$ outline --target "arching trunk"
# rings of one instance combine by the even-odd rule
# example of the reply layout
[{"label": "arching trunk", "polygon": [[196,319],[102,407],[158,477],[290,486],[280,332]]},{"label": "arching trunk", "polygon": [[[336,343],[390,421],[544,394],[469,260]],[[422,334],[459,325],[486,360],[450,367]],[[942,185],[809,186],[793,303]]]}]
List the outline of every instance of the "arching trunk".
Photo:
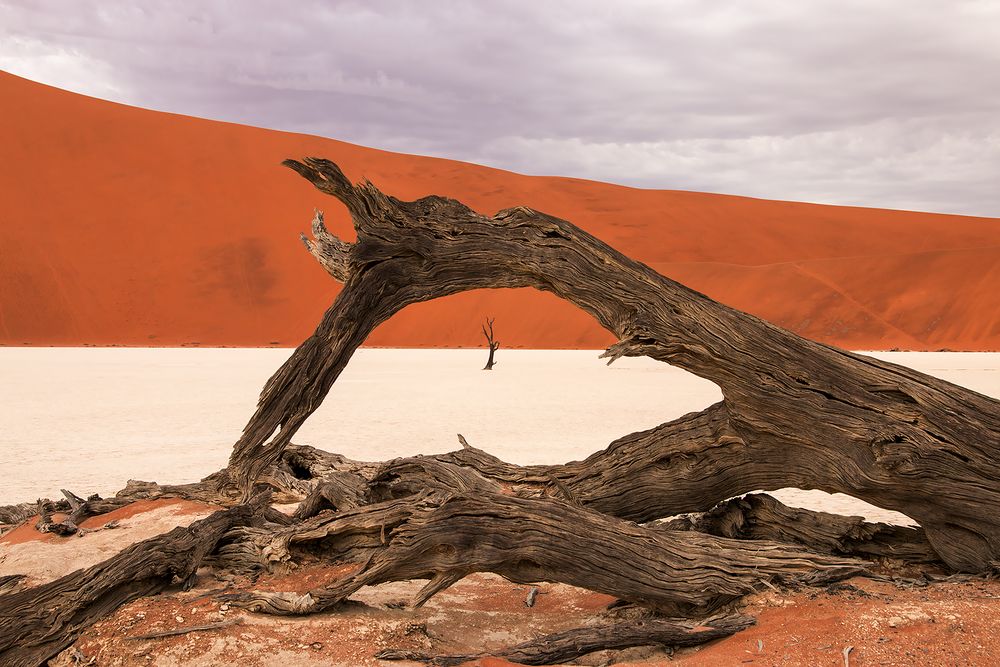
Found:
[{"label": "arching trunk", "polygon": [[[604,354],[610,359],[643,355],[675,365],[716,383],[724,394],[724,402],[651,431],[624,437],[598,456],[620,463],[591,469],[577,482],[590,500],[605,494],[613,505],[613,483],[650,485],[662,514],[676,509],[707,510],[719,501],[742,492],[791,486],[845,493],[910,516],[921,524],[935,549],[950,567],[979,572],[1000,556],[1000,516],[994,510],[1000,500],[1000,403],[980,394],[909,369],[816,343],[716,302],[628,258],[570,223],[521,206],[486,217],[453,200],[433,196],[407,203],[385,195],[370,183],[353,186],[333,162],[311,158],[285,163],[349,208],[359,239],[350,245],[329,234],[318,214],[306,247],[344,287],[313,336],[300,346],[263,389],[258,409],[232,451],[230,474],[247,495],[253,483],[277,459],[303,421],[317,408],[354,352],[376,326],[407,305],[477,288],[533,287],[553,293],[579,306],[620,339]],[[628,462],[652,458],[658,462],[654,469],[627,471]]]}]

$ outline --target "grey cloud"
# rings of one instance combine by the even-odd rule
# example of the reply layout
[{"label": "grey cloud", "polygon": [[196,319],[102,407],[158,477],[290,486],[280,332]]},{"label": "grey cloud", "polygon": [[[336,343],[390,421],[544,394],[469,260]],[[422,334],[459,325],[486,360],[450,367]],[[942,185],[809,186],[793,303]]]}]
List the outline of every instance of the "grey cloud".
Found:
[{"label": "grey cloud", "polygon": [[585,1],[513,2],[165,2],[0,2],[0,67],[59,86],[146,107],[332,137],[376,147],[462,159],[525,172],[577,176],[643,187],[694,189],[765,197],[1000,216],[1000,7],[995,3],[918,0],[814,2]]}]

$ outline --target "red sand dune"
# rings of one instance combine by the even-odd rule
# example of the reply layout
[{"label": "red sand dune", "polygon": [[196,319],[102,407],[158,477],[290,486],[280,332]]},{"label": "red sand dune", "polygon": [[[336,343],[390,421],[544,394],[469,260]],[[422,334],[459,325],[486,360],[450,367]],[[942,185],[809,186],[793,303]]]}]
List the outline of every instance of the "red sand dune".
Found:
[{"label": "red sand dune", "polygon": [[[310,333],[339,288],[304,250],[296,236],[308,227],[314,206],[326,210],[332,230],[348,239],[353,236],[340,205],[279,164],[284,157],[323,156],[337,161],[353,179],[368,178],[392,195],[410,199],[433,193],[458,198],[484,214],[515,205],[526,205],[568,219],[661,272],[717,299],[815,339],[852,348],[1000,350],[1000,220],[993,219],[773,201],[693,192],[641,190],[575,179],[527,176],[455,161],[390,153],[331,140],[144,110],[77,95],[0,72],[0,192],[0,345],[295,345]],[[505,347],[602,347],[612,341],[588,316],[552,296],[527,290],[494,290],[469,293],[410,307],[378,329],[367,343],[382,346],[481,346],[480,323],[485,316],[497,317],[498,337]]]}]

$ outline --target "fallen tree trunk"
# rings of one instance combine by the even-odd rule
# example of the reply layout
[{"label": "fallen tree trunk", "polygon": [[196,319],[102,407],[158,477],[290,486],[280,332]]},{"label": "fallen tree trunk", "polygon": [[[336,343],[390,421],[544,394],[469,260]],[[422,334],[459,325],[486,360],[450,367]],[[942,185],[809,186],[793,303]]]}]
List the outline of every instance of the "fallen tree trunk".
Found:
[{"label": "fallen tree trunk", "polygon": [[14,527],[24,521],[38,514],[38,507],[37,503],[24,502],[5,506],[0,506],[0,534]]},{"label": "fallen tree trunk", "polygon": [[15,592],[22,587],[27,577],[21,574],[14,574],[12,575],[0,575],[0,596]]},{"label": "fallen tree trunk", "polygon": [[[463,449],[443,454],[395,459],[376,467],[371,463],[349,462],[341,456],[306,447],[291,447],[284,456],[302,456],[317,473],[330,470],[322,461],[333,461],[338,469],[312,481],[317,490],[301,504],[295,517],[305,519],[274,532],[246,529],[222,546],[222,566],[249,574],[286,569],[286,565],[316,558],[333,562],[348,560],[364,562],[385,543],[386,535],[411,517],[414,506],[426,502],[429,493],[443,498],[451,495],[480,496],[495,494],[513,495],[523,498],[560,498],[581,506],[573,491],[552,480],[565,466],[517,466],[503,461],[469,445],[460,435]],[[908,564],[942,564],[920,528],[867,522],[860,516],[844,516],[790,507],[765,494],[754,494],[721,503],[710,512],[688,515],[670,521],[651,524],[652,529],[687,530],[740,540],[767,540],[814,552],[869,559],[887,559]],[[345,477],[352,497],[349,503],[327,502],[320,512],[311,511],[317,501],[329,495],[328,484],[342,495]]]},{"label": "fallen tree trunk", "polygon": [[[493,571],[517,581],[555,580],[602,591],[664,612],[699,616],[770,581],[817,584],[861,573],[860,561],[819,556],[798,546],[751,539],[746,542],[634,525],[544,494],[553,491],[540,482],[551,477],[542,465],[522,469],[468,446],[449,454],[396,460],[377,467],[310,448],[290,447],[284,460],[315,490],[299,508],[313,507],[319,498],[331,505],[295,521],[281,514],[270,525],[244,519],[222,524],[204,545],[197,539],[188,545],[203,552],[188,557],[222,570],[253,575],[265,568],[318,557],[331,562],[357,561],[360,569],[347,579],[306,594],[243,594],[235,598],[250,608],[273,613],[308,613],[333,607],[364,585],[423,576],[431,580],[416,600],[417,604],[472,571]],[[136,597],[161,589],[172,577],[158,569],[148,587],[129,578],[146,556],[161,569],[169,557],[180,558],[186,541],[173,541],[174,534],[200,529],[198,524],[134,546],[103,564],[61,580],[56,596],[45,586],[26,591],[23,599],[0,598],[16,614],[28,608],[51,608],[56,597],[57,617],[72,616],[58,642],[36,647],[43,653],[57,650],[97,618]],[[755,514],[754,531],[729,531],[740,540],[761,536],[761,525],[769,517],[787,518],[781,510]],[[647,629],[629,624],[615,630],[616,636],[642,638]],[[573,635],[582,647],[608,639],[605,633]],[[262,519],[276,513],[265,504],[254,511]],[[148,485],[132,483],[130,493],[141,495]],[[33,644],[24,634],[14,641],[0,633],[0,640]],[[37,618],[18,617],[38,632]],[[773,535],[787,540],[783,525]],[[505,496],[514,492],[532,495],[527,498]],[[25,665],[42,653],[29,653]],[[696,526],[707,531],[708,521]]]},{"label": "fallen tree trunk", "polygon": [[38,505],[39,519],[35,527],[41,532],[49,532],[64,536],[76,534],[80,530],[79,524],[89,517],[101,515],[118,509],[134,502],[134,498],[119,497],[104,499],[96,494],[85,500],[66,490],[61,490],[69,507],[69,514],[59,521],[53,521],[51,515],[55,508],[53,504],[41,500]]},{"label": "fallen tree trunk", "polygon": [[0,597],[0,664],[12,667],[36,667],[69,646],[83,630],[129,601],[161,591],[175,581],[188,582],[204,559],[224,534],[235,526],[249,523],[253,513],[267,502],[263,495],[252,500],[250,504],[219,511],[186,527],[179,527],[165,534],[134,544],[108,560],[42,585]]},{"label": "fallen tree trunk", "polygon": [[456,201],[434,196],[407,203],[385,195],[369,183],[355,186],[329,161],[310,158],[285,163],[348,207],[358,239],[351,245],[328,233],[318,213],[307,246],[323,267],[345,286],[315,331],[270,380],[230,459],[229,477],[247,496],[256,480],[276,462],[296,431],[322,401],[356,349],[376,326],[407,305],[477,288],[531,287],[551,292],[579,306],[620,339],[604,354],[611,359],[643,355],[675,365],[718,384],[725,400],[706,411],[624,439],[605,453],[607,467],[592,466],[575,485],[584,502],[615,504],[607,489],[626,472],[609,464],[618,458],[637,460],[630,448],[651,448],[638,459],[659,461],[641,487],[654,511],[630,493],[631,514],[647,518],[673,511],[704,511],[735,494],[790,486],[844,493],[910,516],[922,526],[935,550],[952,569],[981,572],[1000,559],[1000,515],[993,511],[1000,499],[1000,403],[975,392],[896,365],[818,344],[718,303],[630,259],[570,223],[522,206],[485,217]]},{"label": "fallen tree trunk", "polygon": [[755,621],[749,617],[732,617],[714,621],[708,625],[693,627],[665,619],[654,618],[584,627],[548,635],[521,643],[504,650],[485,654],[447,655],[432,655],[420,652],[390,649],[381,651],[374,656],[378,659],[420,661],[443,667],[459,665],[475,659],[490,656],[499,657],[515,663],[527,665],[547,665],[564,663],[596,651],[622,649],[640,646],[657,646],[675,648],[695,646],[726,637],[752,626]]},{"label": "fallen tree trunk", "polygon": [[[424,496],[391,501],[344,514],[331,513],[301,526],[288,527],[283,545],[313,541],[328,558],[363,560],[361,568],[346,578],[305,594],[258,592],[236,594],[227,598],[255,611],[277,614],[316,613],[340,604],[362,587],[393,581],[429,579],[412,604],[418,606],[438,592],[473,572],[492,572],[518,583],[554,581],[601,592],[674,616],[702,617],[720,606],[771,583],[806,584],[826,583],[864,572],[864,561],[819,555],[791,546],[763,540],[741,541],[684,531],[652,530],[556,499],[540,498],[527,499],[479,491],[473,495]],[[282,544],[274,543],[266,549],[273,559],[282,557]]]},{"label": "fallen tree trunk", "polygon": [[[612,516],[642,521],[654,518],[663,511],[661,506],[644,497],[642,484],[626,485],[626,480],[641,480],[645,473],[631,466],[617,473],[623,495],[611,506],[603,500],[613,500],[607,491],[596,499],[588,494],[581,480],[587,480],[586,470],[590,460],[562,465],[519,466],[507,463],[469,445],[462,438],[465,448],[450,453],[397,459],[383,464],[369,482],[368,496],[376,500],[399,499],[429,490],[441,493],[506,493],[526,497],[557,496]],[[719,504],[707,512],[690,514],[654,525],[665,530],[688,530],[735,539],[759,539],[799,545],[811,551],[863,558],[887,558],[915,564],[942,563],[921,528],[870,522],[859,516],[846,516],[791,507],[766,494],[757,493],[730,499]],[[603,473],[613,470],[602,461],[599,466]],[[646,460],[647,467],[653,467],[654,462]],[[650,507],[659,509],[650,515]]]}]

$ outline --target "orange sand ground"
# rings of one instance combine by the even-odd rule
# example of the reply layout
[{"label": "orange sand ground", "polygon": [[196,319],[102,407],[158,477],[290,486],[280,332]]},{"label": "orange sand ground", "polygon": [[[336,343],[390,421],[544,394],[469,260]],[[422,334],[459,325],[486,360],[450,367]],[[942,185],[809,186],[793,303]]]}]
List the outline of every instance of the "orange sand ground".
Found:
[{"label": "orange sand ground", "polygon": [[[570,178],[530,177],[455,161],[390,153],[331,140],[138,109],[66,92],[0,72],[0,188],[0,345],[295,345],[310,333],[339,288],[301,247],[296,235],[307,228],[314,207],[326,209],[333,230],[348,239],[353,236],[340,205],[279,164],[283,158],[319,155],[338,161],[352,179],[369,178],[390,194],[409,199],[435,193],[458,198],[485,214],[514,205],[527,205],[572,221],[657,270],[715,298],[816,339],[855,349],[1000,350],[1000,220],[774,201],[692,192],[641,190]],[[587,315],[549,295],[526,290],[476,291],[410,307],[377,330],[367,344],[379,346],[480,346],[479,322],[487,315],[496,317],[500,340],[507,347],[599,348],[612,341]]]},{"label": "orange sand ground", "polygon": [[[543,584],[535,608],[524,607],[525,588],[491,575],[471,575],[418,610],[388,608],[388,604],[411,598],[423,582],[403,582],[360,591],[355,597],[366,605],[306,618],[272,617],[225,608],[201,589],[186,594],[176,591],[130,603],[85,632],[76,644],[85,656],[96,658],[99,665],[188,665],[208,667],[230,664],[234,657],[247,667],[288,665],[373,667],[390,664],[417,667],[417,662],[388,663],[373,659],[374,652],[386,648],[471,654],[498,651],[517,642],[579,626],[615,620],[601,616],[610,597],[558,584]],[[726,639],[673,653],[653,646],[596,653],[573,662],[584,665],[682,665],[705,667],[804,665],[842,667],[847,646],[851,666],[994,665],[1000,646],[1000,583],[995,580],[933,584],[925,588],[905,588],[858,578],[847,582],[856,592],[831,593],[821,590],[762,594],[748,598],[738,611],[757,617],[757,625]],[[153,640],[129,640],[136,635],[235,619],[242,623],[214,631]],[[297,577],[282,577],[282,590],[302,590],[331,581],[331,573],[305,570]],[[516,664],[495,657],[468,662],[466,666],[505,667]]]},{"label": "orange sand ground", "polygon": [[[176,498],[165,498],[154,500],[135,502],[102,515],[87,517],[78,526],[86,530],[93,530],[113,521],[120,521],[164,507],[174,508],[179,514],[197,514],[212,506]],[[38,516],[25,521],[0,537],[0,546],[22,544],[28,542],[40,542],[52,544],[66,544],[66,538],[53,533],[42,533],[34,528]],[[54,522],[62,521],[67,515],[55,512],[52,516]]]}]

